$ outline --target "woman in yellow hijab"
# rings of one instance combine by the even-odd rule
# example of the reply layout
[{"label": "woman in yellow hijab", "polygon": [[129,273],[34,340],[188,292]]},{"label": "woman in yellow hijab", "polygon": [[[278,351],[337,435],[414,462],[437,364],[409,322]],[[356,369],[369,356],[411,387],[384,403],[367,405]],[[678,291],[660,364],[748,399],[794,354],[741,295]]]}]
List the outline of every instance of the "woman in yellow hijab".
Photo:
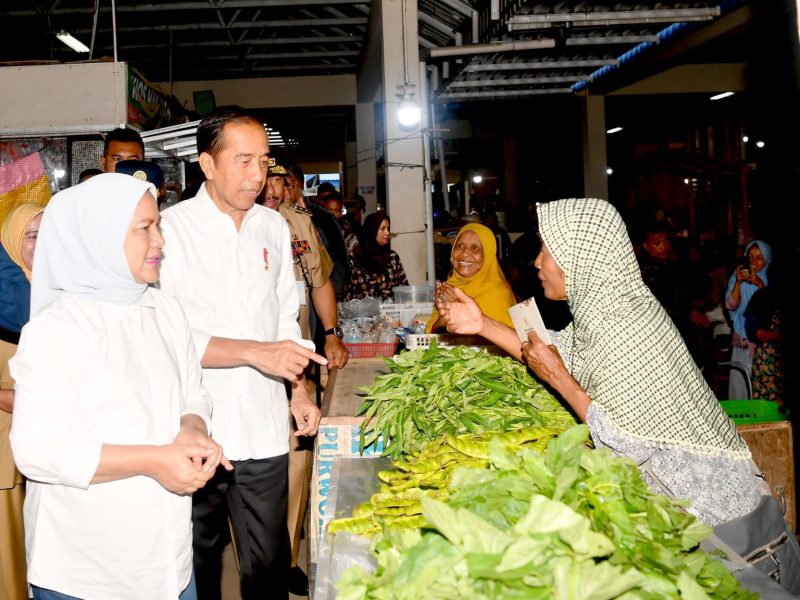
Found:
[{"label": "woman in yellow hijab", "polygon": [[[14,394],[14,383],[9,371],[8,362],[17,349],[15,344],[0,339],[0,598],[11,600],[22,600],[27,598],[27,585],[22,507],[24,499],[24,484],[22,476],[15,466],[9,442],[9,435]],[[19,266],[30,282],[34,250],[44,206],[26,202],[14,208],[7,216],[0,231],[0,239],[10,258]]]},{"label": "woman in yellow hijab", "polygon": [[[498,321],[512,327],[512,322],[507,310],[516,303],[512,290],[504,276],[496,256],[496,242],[493,232],[487,227],[480,224],[470,223],[461,228],[458,233],[451,252],[451,264],[453,271],[446,283],[463,290],[466,294],[474,299],[483,312]],[[426,332],[435,332],[445,326],[434,307],[433,313],[426,326]]]},{"label": "woman in yellow hijab", "polygon": [[8,214],[2,225],[0,236],[3,246],[11,259],[20,266],[30,282],[34,246],[43,212],[45,207],[35,203],[25,203],[17,206]]}]

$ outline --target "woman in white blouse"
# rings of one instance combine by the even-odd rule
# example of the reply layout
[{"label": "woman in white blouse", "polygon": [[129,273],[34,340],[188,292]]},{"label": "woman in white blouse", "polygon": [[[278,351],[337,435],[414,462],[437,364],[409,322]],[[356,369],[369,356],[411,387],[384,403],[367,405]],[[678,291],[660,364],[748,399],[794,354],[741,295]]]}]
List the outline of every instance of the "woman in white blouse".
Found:
[{"label": "woman in white blouse", "polygon": [[201,371],[183,311],[175,300],[147,286],[158,280],[162,242],[154,187],[127,175],[105,173],[55,195],[46,210],[40,230],[32,284],[31,319],[23,331],[11,371],[17,383],[11,441],[17,467],[30,480],[24,509],[28,574],[34,599],[194,599],[196,595],[192,570],[191,494],[208,481],[221,461],[230,467],[220,448],[207,434],[212,405],[200,381]]}]

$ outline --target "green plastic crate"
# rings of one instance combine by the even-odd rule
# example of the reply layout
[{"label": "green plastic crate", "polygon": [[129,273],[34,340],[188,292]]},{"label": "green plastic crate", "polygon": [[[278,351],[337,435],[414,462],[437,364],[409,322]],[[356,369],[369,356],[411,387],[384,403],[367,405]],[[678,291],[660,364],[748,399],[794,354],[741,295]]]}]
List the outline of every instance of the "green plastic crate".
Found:
[{"label": "green plastic crate", "polygon": [[777,402],[765,400],[722,400],[720,403],[728,416],[738,425],[764,423],[779,421],[783,421],[787,419],[786,415],[782,414],[780,410],[780,406]]}]

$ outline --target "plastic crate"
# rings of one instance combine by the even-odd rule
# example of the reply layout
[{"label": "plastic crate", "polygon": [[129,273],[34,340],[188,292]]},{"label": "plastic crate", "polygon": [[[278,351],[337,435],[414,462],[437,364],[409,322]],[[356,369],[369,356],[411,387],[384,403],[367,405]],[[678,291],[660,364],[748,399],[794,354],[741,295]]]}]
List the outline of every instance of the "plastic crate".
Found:
[{"label": "plastic crate", "polygon": [[776,402],[765,400],[723,400],[719,402],[728,416],[738,425],[775,422],[778,421],[784,421],[788,418],[780,412],[780,405]]},{"label": "plastic crate", "polygon": [[456,346],[468,346],[475,349],[486,349],[490,354],[503,355],[504,353],[499,347],[492,344],[488,344],[486,339],[480,336],[470,336],[445,333],[446,334],[409,334],[405,336],[405,348],[410,351],[421,348],[426,349],[430,346],[431,340],[435,338],[438,347],[443,348],[452,348]]},{"label": "plastic crate", "polygon": [[405,338],[405,346],[407,350],[412,350],[420,348],[426,349],[430,346],[431,340],[436,339],[437,347],[448,348],[458,345],[467,345],[486,344],[485,339],[475,336],[460,336],[448,334],[408,334]]},{"label": "plastic crate", "polygon": [[397,341],[389,343],[344,343],[349,353],[349,358],[359,358],[390,357],[395,355],[397,348]]}]

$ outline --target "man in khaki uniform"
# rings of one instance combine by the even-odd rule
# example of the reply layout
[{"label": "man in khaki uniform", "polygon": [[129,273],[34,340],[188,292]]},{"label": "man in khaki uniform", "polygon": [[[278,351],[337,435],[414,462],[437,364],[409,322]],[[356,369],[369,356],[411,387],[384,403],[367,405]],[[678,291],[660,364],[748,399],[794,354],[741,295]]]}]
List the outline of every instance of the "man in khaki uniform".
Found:
[{"label": "man in khaki uniform", "polygon": [[[325,352],[329,368],[343,368],[347,362],[348,353],[341,340],[342,333],[338,325],[335,294],[330,277],[334,265],[321,241],[311,220],[311,212],[303,207],[283,201],[287,170],[283,164],[270,156],[269,161],[264,206],[280,212],[289,225],[296,280],[300,304],[298,320],[304,340],[313,338],[310,303],[312,301],[321,322],[316,324],[324,329],[326,335]],[[289,580],[291,593],[299,595],[308,595],[308,578],[297,564],[301,531],[305,516],[313,457],[313,439],[296,437],[294,423],[291,419],[290,427],[289,480],[287,521],[289,530],[292,550],[292,569]],[[313,378],[307,377],[308,386],[313,386]],[[313,389],[309,389],[309,396],[314,398]]]}]

